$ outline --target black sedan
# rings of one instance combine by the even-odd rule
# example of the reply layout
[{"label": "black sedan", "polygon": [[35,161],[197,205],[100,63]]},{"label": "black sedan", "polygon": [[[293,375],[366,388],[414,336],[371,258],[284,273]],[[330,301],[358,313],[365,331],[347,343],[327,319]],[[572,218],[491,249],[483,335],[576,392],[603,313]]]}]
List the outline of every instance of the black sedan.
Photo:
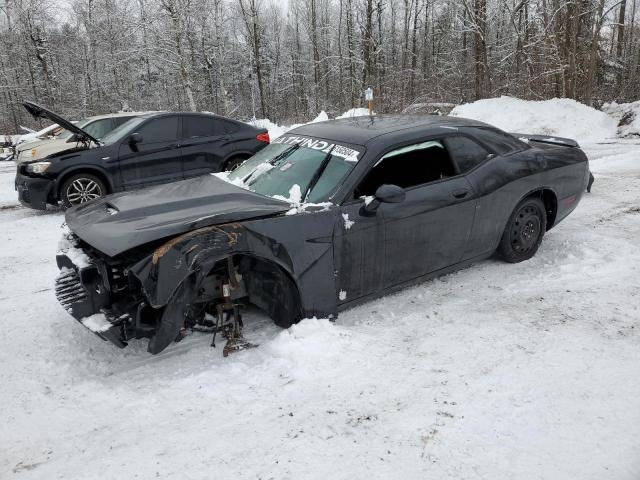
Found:
[{"label": "black sedan", "polygon": [[152,185],[171,182],[223,170],[231,170],[270,143],[268,132],[241,122],[211,114],[193,113],[158,112],[141,115],[126,122],[98,140],[76,125],[57,114],[31,102],[24,102],[25,106],[33,116],[50,120],[75,134],[68,140],[69,148],[40,160],[19,164],[15,184],[20,203],[31,208],[45,209],[47,204],[59,204],[68,207],[100,198],[110,193],[131,190]]},{"label": "black sedan", "polygon": [[252,303],[263,310],[279,325],[285,328],[305,317],[336,317],[339,310],[413,283],[460,268],[497,253],[508,262],[520,262],[534,256],[544,235],[577,207],[589,178],[588,159],[573,140],[509,134],[479,122],[448,117],[376,116],[331,121],[302,126],[277,139],[230,174],[211,175],[128,194],[117,194],[67,211],[66,220],[70,231],[56,261],[62,271],[55,287],[60,303],[76,318],[100,336],[123,348],[131,338],[150,337],[148,351],[156,354],[190,330],[199,329],[227,335],[232,349],[241,344],[241,305]]}]

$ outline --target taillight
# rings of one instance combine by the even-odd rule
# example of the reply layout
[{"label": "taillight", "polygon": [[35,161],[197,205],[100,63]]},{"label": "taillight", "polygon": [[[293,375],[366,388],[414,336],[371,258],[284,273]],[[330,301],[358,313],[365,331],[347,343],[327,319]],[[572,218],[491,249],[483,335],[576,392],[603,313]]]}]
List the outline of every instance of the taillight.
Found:
[{"label": "taillight", "polygon": [[257,135],[256,139],[259,141],[267,143],[270,143],[270,139],[269,134],[267,131],[266,133],[262,133]]}]

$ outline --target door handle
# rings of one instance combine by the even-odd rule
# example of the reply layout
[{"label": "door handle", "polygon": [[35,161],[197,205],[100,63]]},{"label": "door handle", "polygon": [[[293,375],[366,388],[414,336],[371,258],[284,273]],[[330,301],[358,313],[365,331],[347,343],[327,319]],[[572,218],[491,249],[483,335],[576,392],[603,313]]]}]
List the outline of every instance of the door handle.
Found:
[{"label": "door handle", "polygon": [[460,189],[452,192],[452,196],[455,198],[460,199],[464,198],[468,195],[469,191],[468,189]]}]

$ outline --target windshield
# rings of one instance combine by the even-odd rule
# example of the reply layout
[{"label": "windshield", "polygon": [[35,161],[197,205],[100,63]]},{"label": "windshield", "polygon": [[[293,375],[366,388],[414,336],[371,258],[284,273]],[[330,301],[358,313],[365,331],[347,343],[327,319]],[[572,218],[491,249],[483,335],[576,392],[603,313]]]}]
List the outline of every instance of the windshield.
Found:
[{"label": "windshield", "polygon": [[231,183],[241,184],[252,191],[267,196],[283,198],[293,202],[303,202],[317,203],[327,200],[341,182],[356,164],[361,152],[345,146],[307,137],[291,136],[284,136],[276,139],[268,146],[256,154],[235,170],[229,174],[228,179]]},{"label": "windshield", "polygon": [[[57,138],[61,140],[66,140],[70,138],[73,134],[71,131],[65,129]],[[79,128],[83,128],[89,122],[88,118],[80,121],[72,121],[71,123],[78,126]]]},{"label": "windshield", "polygon": [[124,123],[105,135],[100,141],[105,145],[110,145],[119,141],[120,141],[130,133],[142,123],[147,118],[139,117],[134,117]]}]

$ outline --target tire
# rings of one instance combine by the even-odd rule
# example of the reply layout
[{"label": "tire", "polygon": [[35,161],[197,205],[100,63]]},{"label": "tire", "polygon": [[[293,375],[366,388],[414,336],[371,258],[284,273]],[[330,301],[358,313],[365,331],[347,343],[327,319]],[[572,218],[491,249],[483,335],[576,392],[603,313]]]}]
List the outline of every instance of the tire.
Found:
[{"label": "tire", "polygon": [[91,174],[82,173],[82,174],[73,175],[64,182],[60,191],[60,198],[64,208],[69,208],[93,200],[104,197],[107,193],[106,187],[103,181],[97,177]]},{"label": "tire", "polygon": [[498,252],[503,259],[510,263],[518,263],[532,258],[536,253],[542,241],[546,228],[547,223],[545,206],[539,198],[533,197],[528,197],[519,203],[514,210],[509,219],[498,248]]},{"label": "tire", "polygon": [[224,171],[230,172],[234,170],[242,164],[246,159],[245,157],[237,156],[239,157],[234,157],[227,161],[226,165],[225,163]]}]

